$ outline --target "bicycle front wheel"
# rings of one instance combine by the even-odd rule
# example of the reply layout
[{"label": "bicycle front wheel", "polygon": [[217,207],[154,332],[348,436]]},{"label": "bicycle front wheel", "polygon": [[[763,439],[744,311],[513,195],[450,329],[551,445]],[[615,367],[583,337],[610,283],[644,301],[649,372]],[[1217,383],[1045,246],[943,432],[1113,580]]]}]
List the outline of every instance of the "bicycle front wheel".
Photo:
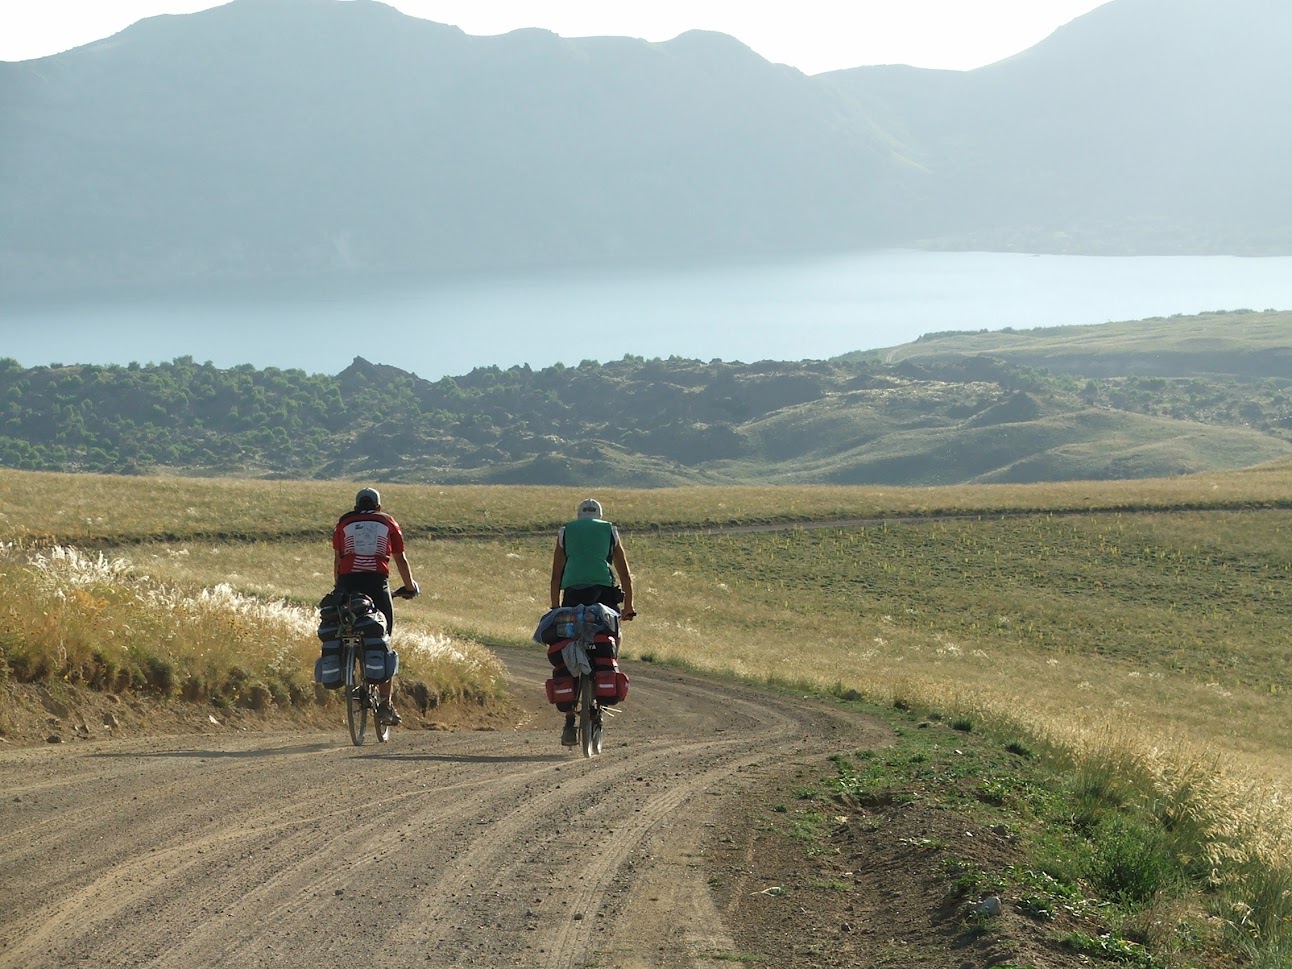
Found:
[{"label": "bicycle front wheel", "polygon": [[590,758],[599,752],[599,736],[594,736],[594,680],[592,674],[585,674],[580,677],[580,707],[578,731],[581,749],[584,757]]},{"label": "bicycle front wheel", "polygon": [[599,702],[595,702],[591,720],[592,752],[595,755],[600,755],[602,751],[603,731],[604,718],[602,709]]},{"label": "bicycle front wheel", "polygon": [[362,655],[359,651],[351,649],[349,653],[346,692],[347,720],[352,743],[357,746],[362,745],[365,738],[369,713],[369,688],[364,679]]}]

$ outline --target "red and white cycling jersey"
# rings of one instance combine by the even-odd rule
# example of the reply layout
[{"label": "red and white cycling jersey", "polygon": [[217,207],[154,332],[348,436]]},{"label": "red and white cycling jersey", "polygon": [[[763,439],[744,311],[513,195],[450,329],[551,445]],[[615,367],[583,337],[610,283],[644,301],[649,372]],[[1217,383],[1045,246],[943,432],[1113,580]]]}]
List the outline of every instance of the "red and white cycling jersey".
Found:
[{"label": "red and white cycling jersey", "polygon": [[339,574],[374,573],[389,576],[389,556],[404,552],[404,542],[400,526],[391,516],[382,512],[353,512],[343,516],[338,522],[333,532],[333,547],[340,555]]}]

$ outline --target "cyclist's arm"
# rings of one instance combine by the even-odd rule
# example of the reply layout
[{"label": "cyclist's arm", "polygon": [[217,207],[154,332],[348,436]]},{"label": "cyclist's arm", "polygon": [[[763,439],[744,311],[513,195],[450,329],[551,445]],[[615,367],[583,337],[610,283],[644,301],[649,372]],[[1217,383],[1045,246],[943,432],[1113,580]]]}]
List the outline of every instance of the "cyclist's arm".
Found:
[{"label": "cyclist's arm", "polygon": [[624,600],[622,604],[622,614],[627,618],[636,612],[633,606],[633,581],[622,542],[617,542],[614,547],[612,555],[614,566],[624,593]]},{"label": "cyclist's arm", "polygon": [[561,581],[566,563],[566,555],[559,542],[554,549],[550,583],[550,601],[552,610],[558,608],[560,603]]},{"label": "cyclist's arm", "polygon": [[334,548],[334,584],[338,579],[339,581],[342,556],[340,550]]},{"label": "cyclist's arm", "polygon": [[405,588],[412,590],[417,586],[412,577],[410,565],[409,564],[405,552],[401,551],[391,555],[395,563]]}]

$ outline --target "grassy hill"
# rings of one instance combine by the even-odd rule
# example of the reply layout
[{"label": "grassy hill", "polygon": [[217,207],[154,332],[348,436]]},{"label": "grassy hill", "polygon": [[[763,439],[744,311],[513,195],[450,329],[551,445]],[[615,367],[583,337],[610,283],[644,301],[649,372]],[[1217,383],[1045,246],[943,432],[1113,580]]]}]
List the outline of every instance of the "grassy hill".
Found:
[{"label": "grassy hill", "polygon": [[936,424],[895,420],[883,409],[863,402],[844,399],[792,408],[744,428],[769,453],[783,455],[769,476],[766,462],[725,461],[714,469],[724,477],[752,479],[764,476],[781,483],[900,484],[918,483],[928,485],[973,482],[1025,482],[1138,478],[1245,467],[1289,455],[1287,444],[1261,431],[1181,421],[1087,406],[1075,399],[1018,392],[962,420]]},{"label": "grassy hill", "polygon": [[634,358],[543,369],[485,367],[434,382],[359,358],[337,376],[239,366],[225,371],[185,358],[150,367],[59,366],[24,369],[14,360],[0,360],[0,466],[28,470],[311,478],[454,484],[528,484],[657,487],[690,484],[817,483],[935,485],[975,482],[1138,478],[1247,467],[1292,455],[1292,361],[1287,339],[1292,313],[1239,313],[1002,333],[938,333],[904,346],[831,360],[757,363]]},{"label": "grassy hill", "polygon": [[1052,372],[1095,377],[1233,377],[1251,381],[1292,376],[1292,312],[1238,310],[1185,317],[1155,318],[1130,322],[986,332],[950,332],[927,335],[914,342],[883,351],[886,362],[943,360],[983,354],[1021,366],[1043,368]]}]

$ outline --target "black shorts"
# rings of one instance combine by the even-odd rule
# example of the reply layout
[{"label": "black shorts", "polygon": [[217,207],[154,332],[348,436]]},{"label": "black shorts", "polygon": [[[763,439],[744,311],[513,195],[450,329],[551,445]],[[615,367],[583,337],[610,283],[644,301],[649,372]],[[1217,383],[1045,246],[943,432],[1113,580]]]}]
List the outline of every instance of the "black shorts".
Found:
[{"label": "black shorts", "polygon": [[563,590],[561,606],[570,606],[602,604],[618,611],[620,606],[624,599],[624,593],[617,587],[596,585],[592,586],[572,587]]}]

